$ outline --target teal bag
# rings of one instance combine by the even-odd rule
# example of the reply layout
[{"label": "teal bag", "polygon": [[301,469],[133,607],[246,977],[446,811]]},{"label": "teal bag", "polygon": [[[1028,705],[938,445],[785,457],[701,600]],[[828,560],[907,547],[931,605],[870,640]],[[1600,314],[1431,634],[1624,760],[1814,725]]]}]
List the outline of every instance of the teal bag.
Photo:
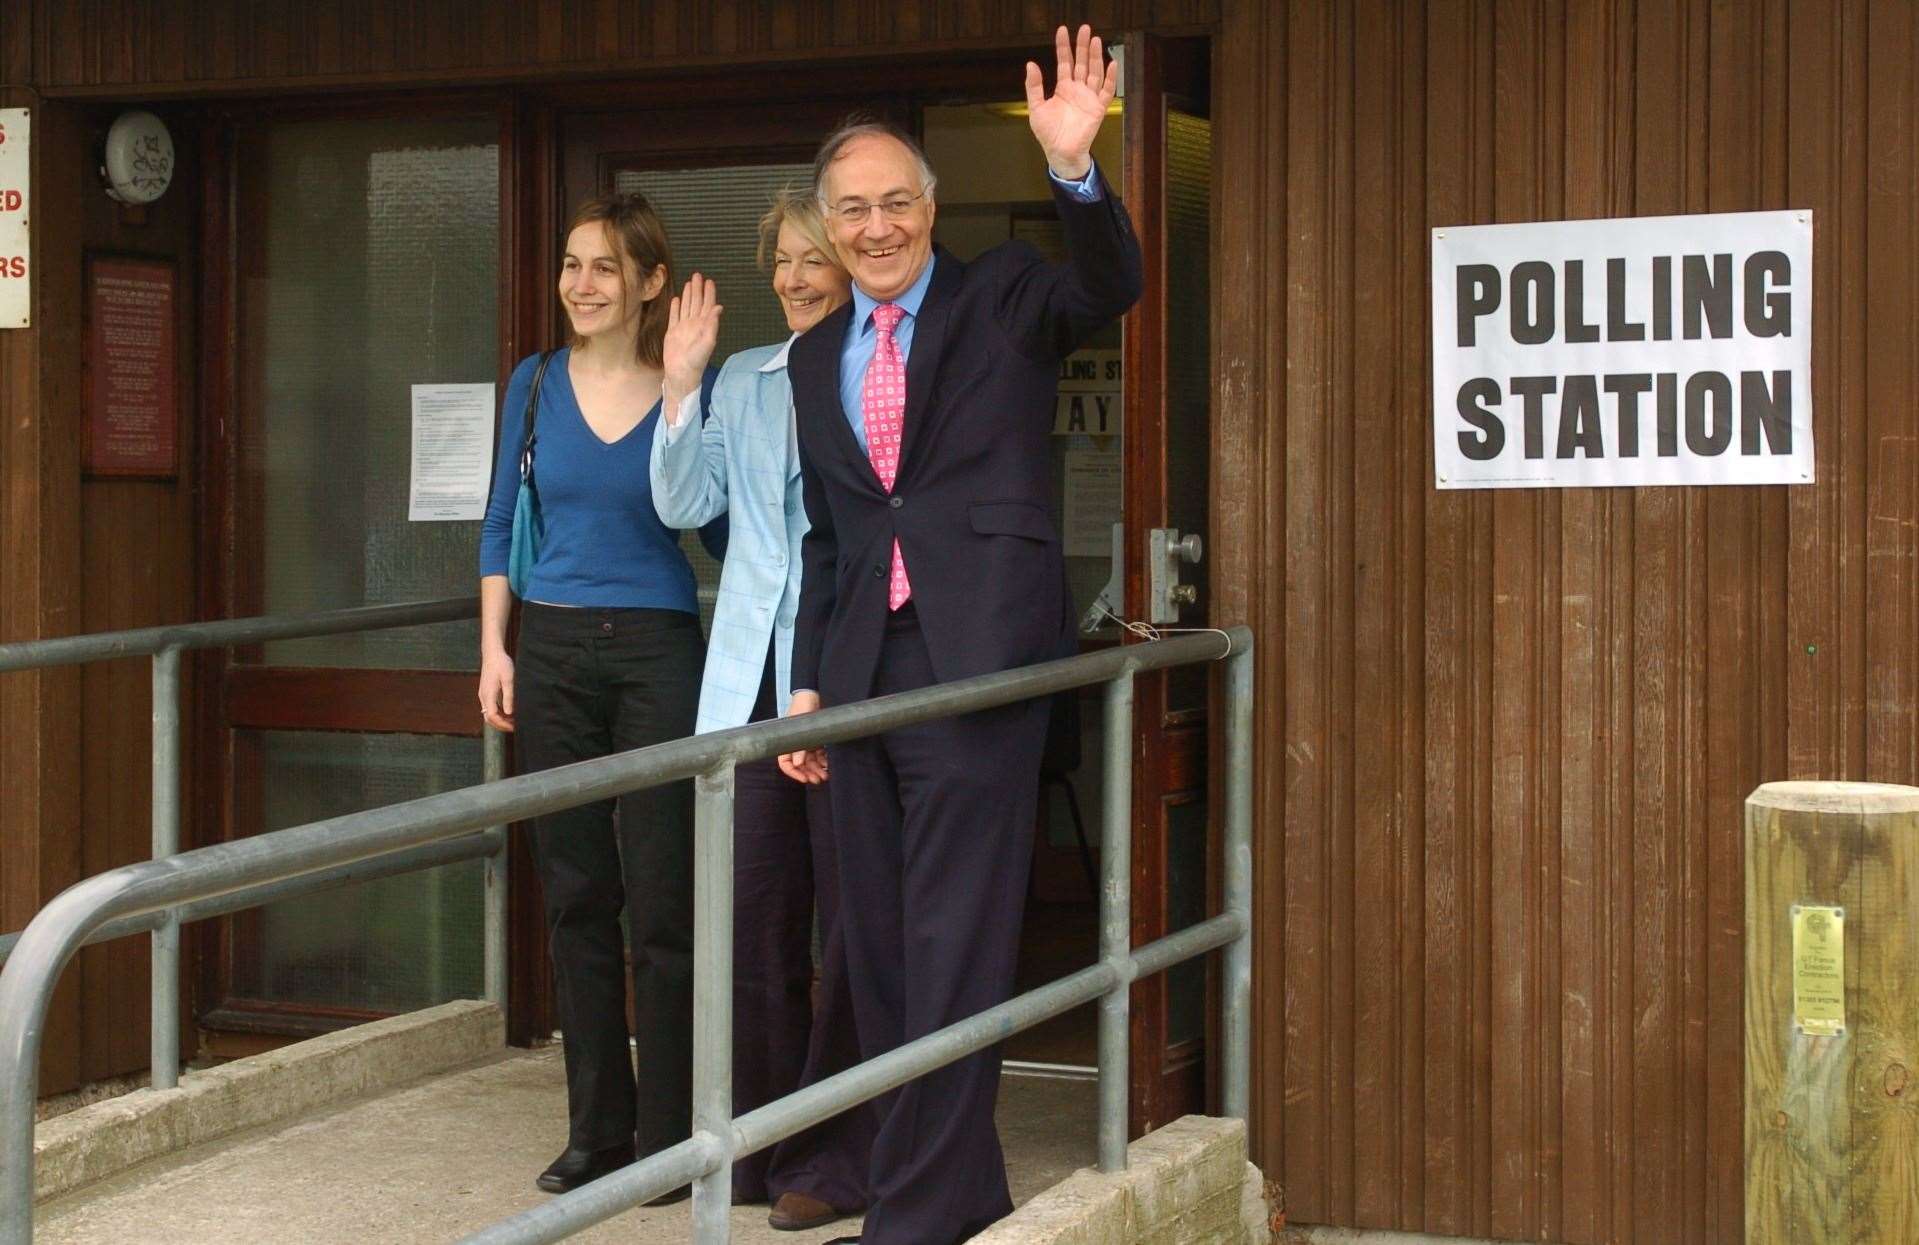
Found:
[{"label": "teal bag", "polygon": [[507,575],[511,591],[516,597],[524,599],[532,571],[537,561],[544,533],[544,526],[533,471],[535,425],[543,376],[554,351],[542,353],[531,383],[530,394],[524,418],[523,440],[520,455],[520,481],[513,514]]}]

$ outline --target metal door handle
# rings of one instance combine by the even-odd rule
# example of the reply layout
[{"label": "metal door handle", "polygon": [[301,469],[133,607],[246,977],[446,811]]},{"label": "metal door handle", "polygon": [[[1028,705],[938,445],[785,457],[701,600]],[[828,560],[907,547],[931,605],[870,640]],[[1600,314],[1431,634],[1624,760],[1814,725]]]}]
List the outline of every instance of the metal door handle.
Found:
[{"label": "metal door handle", "polygon": [[1148,567],[1149,575],[1149,621],[1154,624],[1178,622],[1180,606],[1194,604],[1198,598],[1195,585],[1180,583],[1179,569],[1182,563],[1197,564],[1203,556],[1203,541],[1198,534],[1180,534],[1177,529],[1152,529],[1149,533]]}]

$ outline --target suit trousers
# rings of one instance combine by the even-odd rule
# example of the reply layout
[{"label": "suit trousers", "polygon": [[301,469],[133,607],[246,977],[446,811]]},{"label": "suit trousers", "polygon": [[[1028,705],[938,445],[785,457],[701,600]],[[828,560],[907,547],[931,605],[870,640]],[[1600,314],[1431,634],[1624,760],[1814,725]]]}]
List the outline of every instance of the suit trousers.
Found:
[{"label": "suit trousers", "polygon": [[[1050,705],[1042,700],[916,725],[830,748],[830,790],[841,872],[842,921],[862,1052],[869,1059],[1008,999],[1013,986],[1035,824],[1038,772]],[[1001,1055],[994,1046],[879,1098],[881,1124],[872,1149],[869,1205],[861,1236],[866,1245],[943,1245],[969,1237],[1013,1209],[994,1119]],[[936,680],[911,602],[888,619],[872,692],[878,696],[924,688]]]},{"label": "suit trousers", "polygon": [[[684,780],[536,818],[531,838],[546,911],[567,1081],[570,1146],[597,1151],[632,1140],[642,1156],[677,1143],[691,1133],[693,882],[693,784]],[[523,607],[515,676],[516,734],[523,768],[530,773],[692,734],[704,647],[696,615],[677,610],[573,608],[528,604]],[[623,910],[632,935],[631,974],[639,1072],[636,1084],[629,1043]]]},{"label": "suit trousers", "polygon": [[[734,1115],[740,1115],[859,1062],[852,1000],[846,986],[843,942],[839,934],[837,869],[825,791],[790,780],[771,759],[737,766],[735,794]],[[737,1159],[732,1172],[735,1203],[771,1201],[787,1191],[803,1193],[848,1212],[864,1208],[868,1155],[875,1126],[870,1107],[861,1106],[774,1146]],[[818,998],[814,998],[813,929],[816,909],[823,947]]]},{"label": "suit trousers", "polygon": [[[857,1034],[838,923],[838,871],[826,788],[794,782],[770,759],[735,768],[734,1115],[741,1115],[859,1062]],[[868,1160],[877,1120],[871,1104],[863,1104],[780,1143],[736,1160],[732,1176],[734,1203],[770,1202],[787,1192],[799,1192],[850,1213],[864,1208]],[[781,717],[775,675],[776,648],[770,641],[760,692],[748,721],[759,722]],[[811,953],[816,915],[822,951],[817,990]]]}]

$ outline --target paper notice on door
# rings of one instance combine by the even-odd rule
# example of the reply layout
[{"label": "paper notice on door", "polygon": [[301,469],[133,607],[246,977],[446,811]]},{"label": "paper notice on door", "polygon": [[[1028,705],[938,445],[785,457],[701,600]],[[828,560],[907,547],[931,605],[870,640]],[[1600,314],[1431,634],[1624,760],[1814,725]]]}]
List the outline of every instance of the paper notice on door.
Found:
[{"label": "paper notice on door", "polygon": [[412,416],[412,461],[409,512],[409,521],[480,520],[483,516],[489,488],[494,426],[495,384],[418,384],[411,386]]},{"label": "paper notice on door", "polygon": [[1065,453],[1063,535],[1064,553],[1068,556],[1110,558],[1112,546],[1111,525],[1122,518],[1122,474],[1120,449],[1115,445],[1109,448],[1072,448]]}]

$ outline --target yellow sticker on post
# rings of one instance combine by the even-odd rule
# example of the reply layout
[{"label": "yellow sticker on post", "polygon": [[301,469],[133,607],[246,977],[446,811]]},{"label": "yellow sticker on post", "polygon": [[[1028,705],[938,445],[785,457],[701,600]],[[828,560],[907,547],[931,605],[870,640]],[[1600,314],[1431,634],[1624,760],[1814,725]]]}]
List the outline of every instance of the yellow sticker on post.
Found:
[{"label": "yellow sticker on post", "polygon": [[1791,909],[1792,941],[1793,1014],[1797,1031],[1810,1036],[1839,1036],[1845,1032],[1844,936],[1845,908],[1827,905],[1794,904]]}]

